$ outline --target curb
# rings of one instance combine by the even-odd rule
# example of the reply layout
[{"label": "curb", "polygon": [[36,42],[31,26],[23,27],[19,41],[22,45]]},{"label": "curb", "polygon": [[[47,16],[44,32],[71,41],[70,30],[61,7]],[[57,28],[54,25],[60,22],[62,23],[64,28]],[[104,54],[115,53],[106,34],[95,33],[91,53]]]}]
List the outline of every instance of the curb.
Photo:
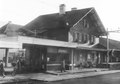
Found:
[{"label": "curb", "polygon": [[62,75],[49,78],[38,79],[36,78],[31,78],[31,80],[35,80],[47,82],[59,81],[72,79],[79,78],[91,77],[100,75],[104,75],[109,74],[116,73],[120,72],[120,70],[113,70],[115,71],[111,70],[109,71],[104,71],[90,72],[85,74],[83,73],[77,74],[79,73],[75,74],[63,75]]},{"label": "curb", "polygon": [[95,70],[97,71],[92,72],[94,71],[90,72],[86,72],[82,73],[83,72],[77,73],[79,72],[70,74],[59,75],[55,75],[45,74],[43,76],[39,75],[37,77],[34,73],[35,77],[34,75],[33,77],[24,75],[25,76],[18,76],[17,78],[17,76],[14,78],[9,79],[7,78],[0,79],[0,83],[5,83],[9,84],[9,83],[13,82],[13,83],[17,81],[18,82],[24,81],[23,82],[28,80],[35,81],[50,82],[59,81],[73,79],[82,78],[96,76],[100,75],[104,75],[109,74],[116,73],[120,72],[120,70],[113,70],[105,71],[101,71],[97,70],[99,71]]}]

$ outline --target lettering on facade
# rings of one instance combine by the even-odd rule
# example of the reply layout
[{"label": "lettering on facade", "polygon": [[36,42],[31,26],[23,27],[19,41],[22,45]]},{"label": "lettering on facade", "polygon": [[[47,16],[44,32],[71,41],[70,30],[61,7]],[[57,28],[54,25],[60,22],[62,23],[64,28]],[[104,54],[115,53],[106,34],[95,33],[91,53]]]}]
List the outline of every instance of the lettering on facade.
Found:
[{"label": "lettering on facade", "polygon": [[68,50],[64,49],[58,49],[58,53],[68,53]]}]

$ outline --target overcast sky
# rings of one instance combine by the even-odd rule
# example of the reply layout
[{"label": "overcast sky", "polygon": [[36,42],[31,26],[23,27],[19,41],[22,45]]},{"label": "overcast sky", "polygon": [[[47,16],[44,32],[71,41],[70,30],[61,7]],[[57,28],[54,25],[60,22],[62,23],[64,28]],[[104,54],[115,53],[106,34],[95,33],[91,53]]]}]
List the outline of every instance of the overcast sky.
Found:
[{"label": "overcast sky", "polygon": [[[24,25],[26,24],[40,15],[46,14],[59,12],[59,5],[64,3],[65,5],[66,3],[66,11],[71,10],[72,7],[77,7],[79,9],[91,7],[94,7],[96,10],[104,26],[110,30],[115,30],[119,28],[120,28],[120,8],[120,1],[118,0],[0,0],[0,21],[6,22],[11,21],[16,24]],[[119,38],[117,37],[116,37],[117,39]]]}]

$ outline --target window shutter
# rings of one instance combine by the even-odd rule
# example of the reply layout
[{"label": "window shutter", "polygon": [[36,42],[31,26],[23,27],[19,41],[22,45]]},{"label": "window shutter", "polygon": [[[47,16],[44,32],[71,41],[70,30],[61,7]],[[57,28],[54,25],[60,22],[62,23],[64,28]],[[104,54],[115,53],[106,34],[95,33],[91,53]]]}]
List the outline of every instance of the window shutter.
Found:
[{"label": "window shutter", "polygon": [[75,32],[73,32],[73,42],[76,42],[78,37],[77,33]]},{"label": "window shutter", "polygon": [[91,41],[92,37],[91,34],[90,36],[89,34],[89,44],[92,44],[92,39]]},{"label": "window shutter", "polygon": [[78,33],[79,35],[78,34],[79,38],[78,36],[78,42],[81,43],[82,41],[82,33]]},{"label": "window shutter", "polygon": [[73,40],[72,39],[73,43],[75,39],[74,37],[74,33],[72,32],[71,32]]},{"label": "window shutter", "polygon": [[83,35],[83,40],[85,44],[87,41],[87,34],[85,32]]},{"label": "window shutter", "polygon": [[95,36],[91,35],[90,38],[90,44],[94,44],[95,40]]},{"label": "window shutter", "polygon": [[87,34],[87,43],[89,40],[89,34]]}]

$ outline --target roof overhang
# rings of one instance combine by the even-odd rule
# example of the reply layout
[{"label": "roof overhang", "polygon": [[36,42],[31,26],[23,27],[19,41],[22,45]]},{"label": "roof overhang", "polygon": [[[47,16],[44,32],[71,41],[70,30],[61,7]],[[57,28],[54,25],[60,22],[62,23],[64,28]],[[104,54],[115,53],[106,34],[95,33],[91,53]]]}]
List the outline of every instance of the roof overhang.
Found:
[{"label": "roof overhang", "polygon": [[95,51],[107,51],[107,49],[103,49],[95,48],[89,48],[83,47],[79,47],[76,49],[87,50],[92,51],[90,50]]},{"label": "roof overhang", "polygon": [[[76,43],[74,43],[62,41],[53,40],[40,38],[28,37],[22,36],[18,36],[18,42],[22,43],[23,44],[29,44],[38,45],[49,46],[62,47],[71,48],[75,48],[79,45]],[[81,44],[81,46],[82,46],[82,45]]]},{"label": "roof overhang", "polygon": [[76,49],[78,46],[81,47],[91,48],[93,46],[91,45],[85,45],[76,43],[61,41],[54,40],[39,38],[30,37],[22,36],[18,36],[14,37],[7,37],[1,38],[2,42],[0,46],[0,47],[9,48],[22,48],[24,44],[30,44],[35,45],[48,46],[63,47]]},{"label": "roof overhang", "polygon": [[110,50],[106,49],[104,49],[100,48],[102,49],[98,48],[89,48],[83,47],[79,47],[76,49],[87,50],[92,51],[90,50],[95,51],[105,51],[105,52],[114,50],[115,51],[120,51],[120,49],[108,49]]},{"label": "roof overhang", "polygon": [[96,23],[98,27],[98,29],[101,34],[101,36],[106,36],[107,35],[107,31],[106,31],[104,26],[102,22],[95,9],[93,8],[94,9],[90,12],[94,18]]},{"label": "roof overhang", "polygon": [[[26,44],[30,45],[28,44],[32,45],[30,44],[34,45],[47,46],[62,47],[76,49],[86,50],[101,51],[108,51],[107,49],[97,48],[92,48],[95,46],[91,45],[85,45],[76,43],[61,41],[53,40],[38,38],[31,37],[21,36],[18,36],[14,37],[5,37],[1,39],[3,41],[0,41],[0,48],[22,48],[24,44]],[[115,49],[115,51],[120,51],[119,49]],[[112,50],[110,49],[109,49],[110,52]]]},{"label": "roof overhang", "polygon": [[18,44],[20,43],[14,42],[10,42],[6,41],[8,42],[4,41],[0,41],[0,48],[21,48],[23,47]]}]

